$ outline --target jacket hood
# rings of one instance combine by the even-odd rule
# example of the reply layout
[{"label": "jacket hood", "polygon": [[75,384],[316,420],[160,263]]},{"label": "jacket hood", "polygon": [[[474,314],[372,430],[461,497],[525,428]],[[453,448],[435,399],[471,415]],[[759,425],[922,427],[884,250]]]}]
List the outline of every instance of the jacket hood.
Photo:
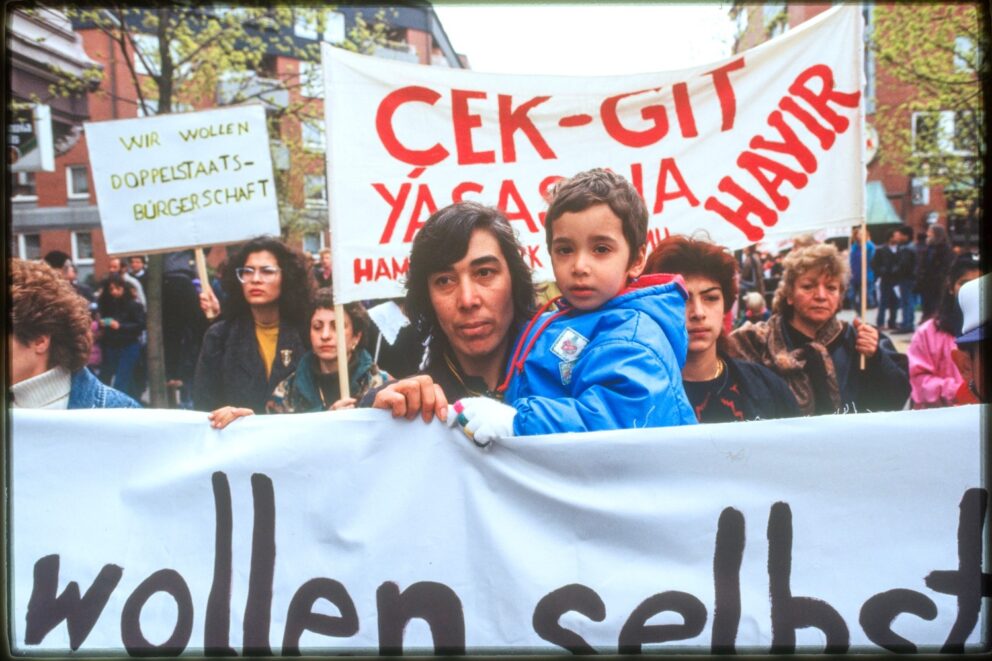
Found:
[{"label": "jacket hood", "polygon": [[685,316],[685,302],[688,296],[684,280],[681,275],[659,273],[641,276],[630,284],[616,296],[605,303],[600,309],[622,308],[635,309],[648,315],[659,324],[676,353],[680,366],[685,364],[687,349],[687,336]]},{"label": "jacket hood", "polygon": [[[673,350],[680,370],[684,366],[687,354],[688,339],[685,318],[685,302],[688,297],[683,278],[676,274],[650,274],[636,279],[614,297],[595,310],[588,312],[601,318],[616,310],[635,310],[651,318],[661,328],[666,340]],[[559,297],[547,303],[537,311],[527,326],[518,337],[507,367],[506,375],[498,390],[504,392],[508,389],[514,374],[523,368],[524,363],[538,339],[550,325],[558,319],[571,317],[577,312],[564,297]],[[557,311],[549,312],[551,307],[556,307]]]}]

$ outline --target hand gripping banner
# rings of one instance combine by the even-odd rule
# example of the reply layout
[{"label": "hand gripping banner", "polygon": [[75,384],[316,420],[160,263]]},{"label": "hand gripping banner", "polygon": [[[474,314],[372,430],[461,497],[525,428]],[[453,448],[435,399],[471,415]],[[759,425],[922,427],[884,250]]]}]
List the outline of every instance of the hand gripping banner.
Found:
[{"label": "hand gripping banner", "polygon": [[9,474],[10,533],[8,631],[17,654],[248,654],[574,652],[987,651],[989,573],[982,569],[988,496],[982,470],[984,405],[957,408],[507,439],[485,452],[440,423],[393,421],[385,411],[361,410],[246,418],[221,431],[210,430],[204,413],[168,411],[13,411]]}]

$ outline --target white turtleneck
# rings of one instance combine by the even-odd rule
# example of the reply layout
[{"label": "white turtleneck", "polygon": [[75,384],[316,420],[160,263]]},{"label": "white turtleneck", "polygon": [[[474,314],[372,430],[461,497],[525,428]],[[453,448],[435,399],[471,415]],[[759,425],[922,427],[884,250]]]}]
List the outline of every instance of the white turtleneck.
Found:
[{"label": "white turtleneck", "polygon": [[10,391],[12,398],[11,407],[16,408],[67,410],[71,386],[71,373],[63,367],[59,366],[20,382],[10,387]]}]

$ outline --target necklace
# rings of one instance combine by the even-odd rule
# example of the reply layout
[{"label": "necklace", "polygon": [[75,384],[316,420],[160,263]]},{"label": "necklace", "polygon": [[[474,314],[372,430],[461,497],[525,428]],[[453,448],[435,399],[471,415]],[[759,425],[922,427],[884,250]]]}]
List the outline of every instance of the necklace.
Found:
[{"label": "necklace", "polygon": [[725,367],[725,362],[721,359],[718,358],[718,361],[716,369],[713,375],[709,380],[714,380],[718,378],[723,372]]},{"label": "necklace", "polygon": [[446,352],[443,355],[446,365],[452,375],[471,397],[484,396],[502,401],[503,397],[503,393],[498,391],[488,390],[481,392],[474,390],[465,383],[458,368]]}]

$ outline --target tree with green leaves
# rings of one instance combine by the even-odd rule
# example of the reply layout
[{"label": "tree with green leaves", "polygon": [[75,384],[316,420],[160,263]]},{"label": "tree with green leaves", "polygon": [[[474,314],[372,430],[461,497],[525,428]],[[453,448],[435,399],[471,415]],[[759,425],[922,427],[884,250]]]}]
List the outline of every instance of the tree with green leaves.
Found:
[{"label": "tree with green leaves", "polygon": [[987,154],[983,100],[987,98],[990,72],[988,57],[991,31],[988,3],[961,4],[941,3],[892,3],[874,5],[869,44],[877,61],[878,85],[895,83],[897,92],[879,100],[872,120],[880,131],[880,159],[908,176],[928,176],[930,184],[952,189],[964,204],[977,208],[984,183],[984,166]]},{"label": "tree with green leaves", "polygon": [[[74,6],[64,9],[78,29],[100,30],[123,56],[123,61],[136,97],[116,100],[134,104],[145,116],[259,101],[266,104],[270,119],[270,134],[278,134],[281,140],[271,142],[277,160],[293,164],[275,176],[282,231],[284,237],[311,228],[315,222],[299,211],[299,184],[305,172],[324,172],[324,153],[306,149],[299,128],[305,122],[323,126],[322,104],[298,92],[320,85],[320,38],[301,39],[294,34],[302,27],[316,37],[325,37],[343,23],[330,6],[314,2],[260,6],[208,4],[178,1],[134,4],[120,2],[88,7]],[[159,408],[166,405],[165,372],[162,345],[161,256],[152,255],[148,264],[148,372],[151,404]],[[381,12],[367,21],[359,17],[349,35],[337,37],[338,46],[364,53],[388,42],[388,27]],[[78,93],[72,86],[93,82],[67,80],[63,88],[53,93]],[[305,63],[299,66],[276,66],[279,56]]]}]

